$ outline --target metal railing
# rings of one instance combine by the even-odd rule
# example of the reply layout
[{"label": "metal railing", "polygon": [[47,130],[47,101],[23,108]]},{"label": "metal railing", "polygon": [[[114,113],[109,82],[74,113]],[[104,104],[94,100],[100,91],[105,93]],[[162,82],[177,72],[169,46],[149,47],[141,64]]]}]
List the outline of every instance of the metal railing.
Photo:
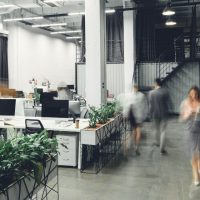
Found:
[{"label": "metal railing", "polygon": [[[180,64],[182,64],[187,60],[193,60],[200,59],[200,33],[198,33],[196,37],[195,57],[191,58],[190,57],[191,46],[190,41],[190,36],[187,34],[182,34],[175,38],[174,39],[173,43],[168,46],[158,57],[154,62],[155,62],[156,66],[156,72],[155,77],[157,78],[161,78],[163,81],[170,74],[179,66],[183,66]],[[134,79],[137,84],[139,85],[143,84],[142,77],[140,77],[140,62],[137,62],[135,65],[134,75]]]}]

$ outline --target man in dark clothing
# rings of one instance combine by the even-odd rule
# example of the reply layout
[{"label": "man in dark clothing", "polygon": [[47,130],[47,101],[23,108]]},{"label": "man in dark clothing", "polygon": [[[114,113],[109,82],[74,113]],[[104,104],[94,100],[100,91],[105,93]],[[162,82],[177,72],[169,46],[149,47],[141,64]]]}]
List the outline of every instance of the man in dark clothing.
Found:
[{"label": "man in dark clothing", "polygon": [[162,155],[167,154],[167,152],[165,149],[165,142],[166,132],[167,120],[168,114],[172,104],[171,103],[170,97],[168,92],[165,88],[161,87],[161,81],[160,79],[156,79],[155,82],[155,89],[150,92],[149,96],[150,110],[150,114],[152,115],[155,132],[156,138],[156,145],[159,146],[160,146],[160,151]]}]

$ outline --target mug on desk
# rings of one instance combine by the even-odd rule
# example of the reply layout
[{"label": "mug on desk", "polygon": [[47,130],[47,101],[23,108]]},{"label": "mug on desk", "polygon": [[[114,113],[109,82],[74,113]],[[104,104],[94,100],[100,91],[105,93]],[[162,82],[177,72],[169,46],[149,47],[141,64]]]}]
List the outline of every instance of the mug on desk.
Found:
[{"label": "mug on desk", "polygon": [[75,128],[79,128],[79,119],[76,119],[75,124]]}]

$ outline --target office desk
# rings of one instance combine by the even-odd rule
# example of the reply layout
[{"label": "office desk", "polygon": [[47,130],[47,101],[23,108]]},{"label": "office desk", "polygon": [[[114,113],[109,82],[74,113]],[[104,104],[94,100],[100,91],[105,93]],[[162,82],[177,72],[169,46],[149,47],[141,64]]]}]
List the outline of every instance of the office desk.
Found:
[{"label": "office desk", "polygon": [[88,120],[84,119],[80,119],[79,126],[79,128],[75,128],[75,123],[74,125],[73,121],[68,121],[73,119],[69,118],[59,118],[39,117],[32,117],[12,116],[0,116],[0,128],[4,128],[25,129],[25,119],[39,119],[42,123],[45,129],[53,131],[57,131],[63,134],[60,135],[71,134],[76,134],[79,136],[78,145],[78,167],[80,170],[81,164],[81,137],[80,135],[81,129],[86,128],[88,125]]},{"label": "office desk", "polygon": [[[88,126],[88,120],[86,119],[80,119],[79,128],[75,128],[75,124],[73,123],[72,118],[59,118],[41,117],[35,117],[17,116],[1,116],[0,114],[0,128],[8,128],[12,127],[15,128],[24,129],[25,127],[25,119],[37,119],[41,121],[45,129],[55,131],[77,132],[80,132],[80,130]],[[66,125],[65,123],[66,121]]]}]

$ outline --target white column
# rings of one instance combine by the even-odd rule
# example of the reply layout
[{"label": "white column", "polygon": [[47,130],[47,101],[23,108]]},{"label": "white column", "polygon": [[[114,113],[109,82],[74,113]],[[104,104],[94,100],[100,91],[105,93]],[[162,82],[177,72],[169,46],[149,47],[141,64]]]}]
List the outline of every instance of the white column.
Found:
[{"label": "white column", "polygon": [[86,47],[86,87],[85,92],[86,90],[86,96],[87,104],[90,105],[98,106],[101,104],[106,102],[106,81],[105,68],[106,64],[105,59],[105,0],[85,0],[85,13]]},{"label": "white column", "polygon": [[124,78],[125,82],[124,87],[125,85],[124,91],[126,92],[130,92],[133,84],[134,84],[133,81],[134,65],[136,61],[136,53],[135,34],[135,30],[136,32],[135,25],[135,12],[137,11],[124,11]]}]

